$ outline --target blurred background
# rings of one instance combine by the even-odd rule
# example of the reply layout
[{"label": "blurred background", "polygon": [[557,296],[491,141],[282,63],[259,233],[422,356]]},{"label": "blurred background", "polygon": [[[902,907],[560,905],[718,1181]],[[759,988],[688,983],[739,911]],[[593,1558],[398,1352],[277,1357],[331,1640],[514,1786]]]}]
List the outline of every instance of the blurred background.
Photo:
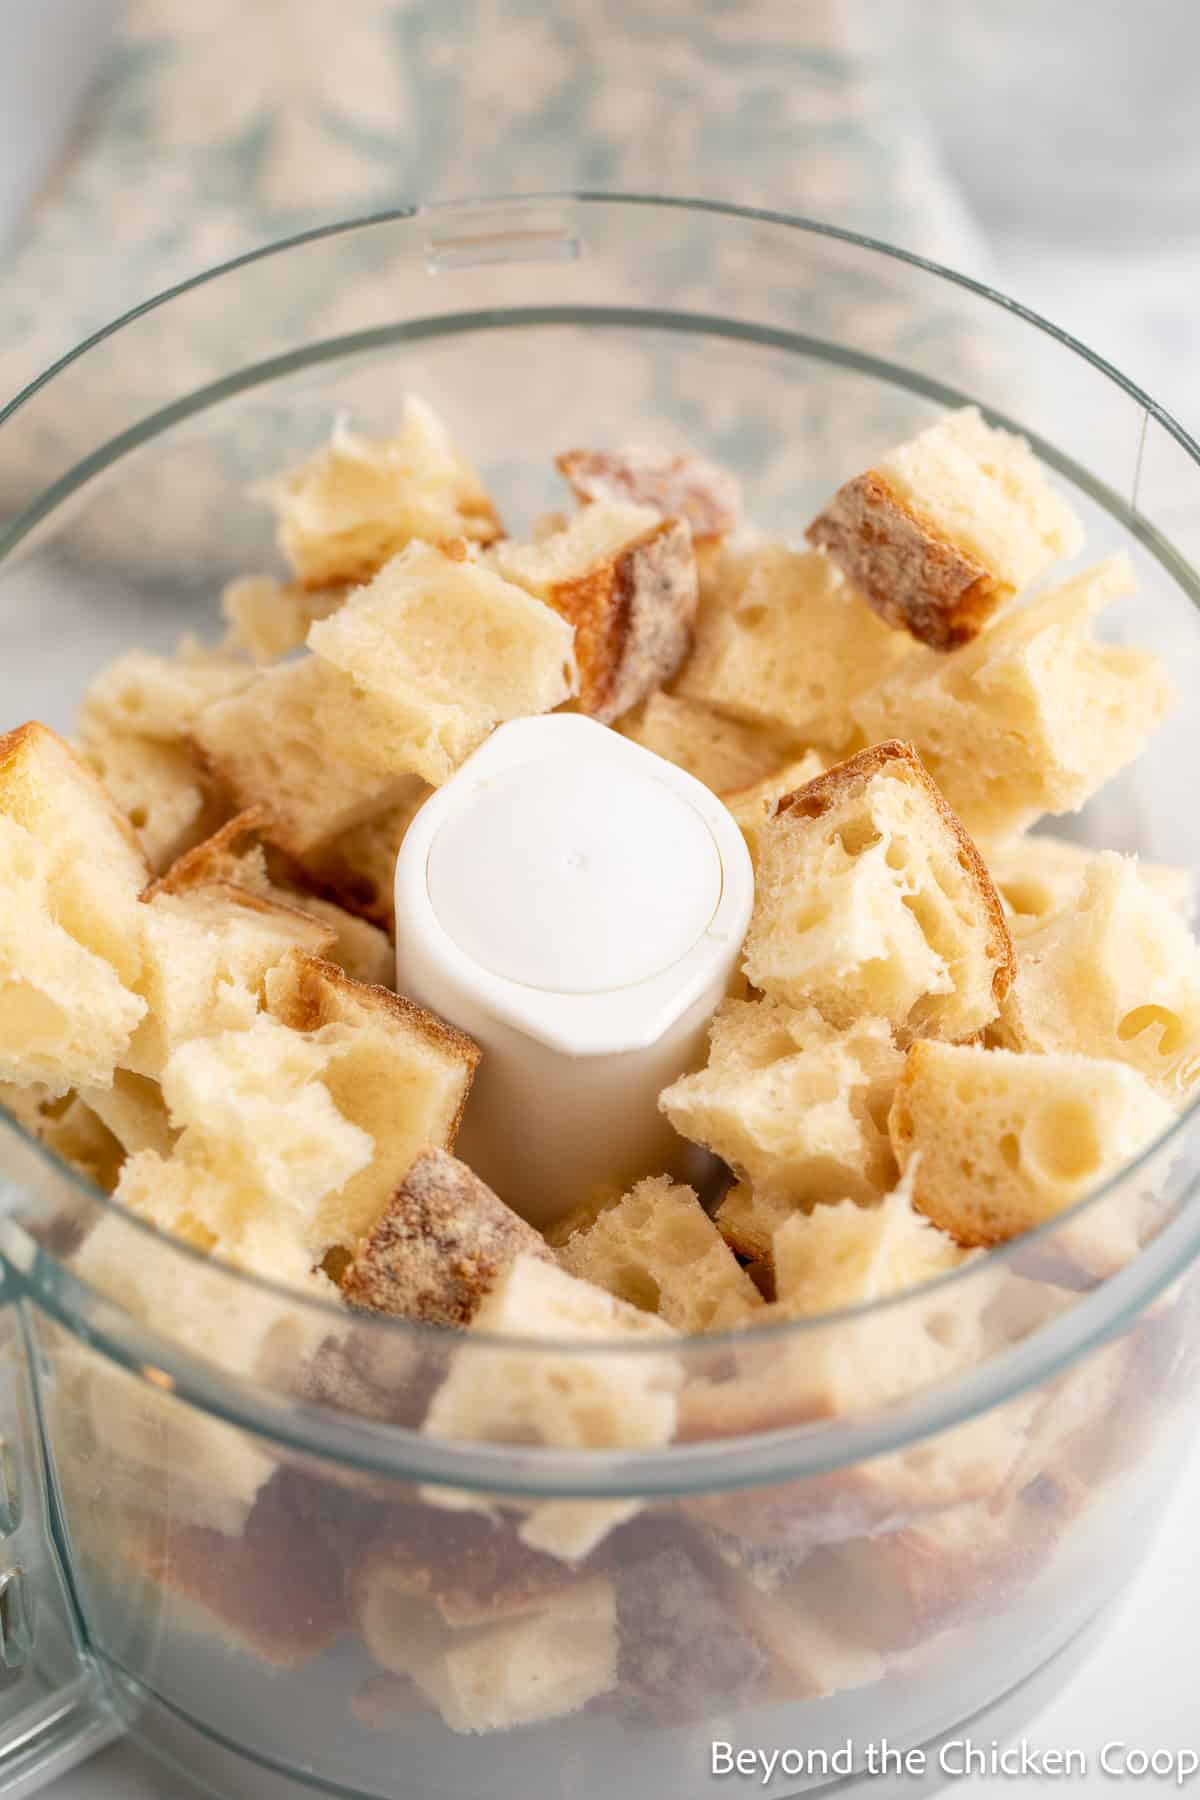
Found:
[{"label": "blurred background", "polygon": [[106,319],[171,283],[258,243],[341,216],[418,199],[575,186],[717,197],[808,214],[888,239],[993,282],[1094,346],[1200,433],[1200,135],[1195,128],[1194,73],[1200,53],[1200,6],[1186,0],[700,0],[206,0],[0,0],[0,402]]}]

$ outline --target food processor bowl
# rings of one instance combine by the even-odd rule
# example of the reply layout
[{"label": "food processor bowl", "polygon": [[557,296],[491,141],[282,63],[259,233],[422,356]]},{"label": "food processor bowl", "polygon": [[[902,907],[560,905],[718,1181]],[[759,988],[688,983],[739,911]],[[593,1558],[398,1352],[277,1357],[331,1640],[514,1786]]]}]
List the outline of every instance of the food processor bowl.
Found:
[{"label": "food processor bowl", "polygon": [[[1189,1394],[1198,1350],[1199,1137],[1193,1108],[1123,1176],[1048,1226],[912,1292],[833,1316],[690,1340],[589,1343],[458,1335],[338,1309],[214,1262],[127,1213],[7,1120],[0,1127],[4,1457],[0,1461],[0,1795],[23,1795],[107,1738],[128,1732],[182,1782],[219,1796],[598,1800],[615,1790],[696,1800],[717,1789],[739,1749],[775,1759],[756,1786],[773,1796],[820,1790],[881,1742],[913,1748],[1052,1686],[1138,1562],[1190,1440]],[[1160,653],[1181,697],[1147,753],[1060,832],[1200,871],[1200,817],[1187,787],[1200,750],[1199,452],[1159,409],[1098,359],[1005,299],[903,253],[806,221],[681,201],[571,196],[416,208],[301,237],[187,283],[81,346],[0,415],[0,700],[5,728],[33,715],[66,732],[88,679],[120,651],[218,635],[220,586],[275,561],[269,511],[245,499],[249,484],[317,447],[337,414],[384,433],[412,391],[442,412],[514,523],[562,502],[552,456],[576,444],[687,444],[738,473],[756,524],[795,539],[834,486],[950,406],[977,404],[991,422],[1023,432],[1087,522],[1090,555],[1127,548],[1141,585],[1103,627]],[[1140,1249],[1103,1280],[1079,1276],[1078,1242],[1115,1217],[1138,1219]],[[517,1396],[562,1392],[563,1427],[533,1442]],[[884,1368],[886,1399],[856,1405],[855,1370]],[[587,1436],[569,1399],[584,1389],[604,1431]],[[835,1417],[812,1398],[833,1383],[845,1398]]]}]

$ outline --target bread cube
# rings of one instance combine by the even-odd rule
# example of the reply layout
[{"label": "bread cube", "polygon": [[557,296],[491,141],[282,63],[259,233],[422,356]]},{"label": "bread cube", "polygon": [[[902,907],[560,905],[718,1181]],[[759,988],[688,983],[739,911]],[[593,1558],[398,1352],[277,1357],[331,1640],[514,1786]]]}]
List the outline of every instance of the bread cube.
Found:
[{"label": "bread cube", "polygon": [[330,900],[274,878],[281,872],[269,865],[260,836],[266,818],[260,809],[249,809],[233,818],[172,863],[145,893],[148,900],[158,892],[179,893],[223,883],[242,889],[274,904],[302,912],[327,928],[332,937],[325,953],[356,980],[388,986],[394,974],[394,951],[382,930]]},{"label": "bread cube", "polygon": [[999,899],[974,845],[907,744],[889,741],[859,753],[782,799],[760,829],[755,907],[744,950],[748,980],[770,996],[798,1006],[815,1005],[832,1023],[846,1025],[864,1016],[885,1018],[901,1031],[966,1039],[994,1019],[1013,976],[1013,950]]},{"label": "bread cube", "polygon": [[148,880],[148,866],[133,829],[113,804],[94,771],[56,734],[35,720],[0,737],[0,813],[29,833],[41,849],[55,922],[82,947],[109,962],[127,986],[137,971],[139,958],[136,925],[136,897]]},{"label": "bread cube", "polygon": [[276,511],[278,543],[303,588],[314,589],[365,582],[413,539],[436,543],[457,537],[485,545],[503,533],[494,507],[476,472],[454,446],[444,425],[424,401],[410,396],[405,403],[398,432],[390,438],[372,438],[353,432],[343,419],[337,422],[330,442],[305,462],[262,488]]},{"label": "bread cube", "polygon": [[204,709],[247,688],[256,677],[252,666],[235,658],[189,653],[186,646],[181,653],[172,658],[136,649],[126,653],[107,666],[88,686],[80,711],[80,727],[86,739],[127,733],[165,743],[185,742]]},{"label": "bread cube", "polygon": [[749,1321],[762,1307],[762,1298],[692,1191],[664,1176],[643,1180],[615,1206],[604,1211],[590,1226],[572,1235],[559,1253],[559,1262],[569,1272],[650,1313],[656,1313],[682,1333],[721,1331]]},{"label": "bread cube", "polygon": [[625,1710],[661,1726],[723,1714],[745,1703],[767,1673],[767,1658],[755,1635],[747,1631],[727,1602],[726,1585],[678,1543],[623,1565],[616,1578],[617,1612],[620,1643],[618,1670]]},{"label": "bread cube", "polygon": [[[1089,868],[1103,852],[1047,834],[1040,833],[980,847],[1007,911],[1014,936],[1033,928],[1073,904]],[[1138,857],[1134,862],[1139,880],[1170,905],[1185,922],[1191,920],[1195,904],[1195,879],[1190,869],[1150,862]]]},{"label": "bread cube", "polygon": [[113,802],[134,829],[150,870],[158,873],[216,828],[227,810],[224,794],[202,768],[197,757],[187,746],[120,732],[87,737],[81,752],[102,781]]},{"label": "bread cube", "polygon": [[854,718],[869,741],[899,735],[912,741],[949,804],[978,839],[992,841],[1023,831],[1043,815],[1075,811],[1138,752],[1168,709],[1172,693],[1162,665],[1148,652],[1096,640],[1090,631],[1091,620],[1119,596],[1134,592],[1135,578],[1128,558],[1121,553],[1006,615],[973,642],[945,656],[930,650],[916,652],[904,671],[854,701]]},{"label": "bread cube", "polygon": [[389,934],[394,933],[394,881],[396,861],[407,829],[433,789],[418,777],[406,777],[399,796],[388,807],[315,847],[304,857],[303,868],[312,881],[348,911],[376,924]]},{"label": "bread cube", "polygon": [[1179,1106],[1200,1079],[1200,948],[1173,905],[1145,882],[1135,861],[1108,852],[1090,858],[1071,904],[1019,938],[1016,978],[992,1033],[997,1043],[1014,1051],[1061,1052],[1125,1062],[1140,1071],[1166,1100]]},{"label": "bread cube", "polygon": [[876,466],[845,484],[806,532],[809,541],[824,548],[882,619],[936,650],[946,652],[973,639],[995,611],[1058,559],[1077,555],[1085,542],[1082,524],[1050,485],[1023,439],[986,425],[975,407],[950,414],[880,460]]},{"label": "bread cube", "polygon": [[311,626],[308,643],[318,659],[353,679],[357,690],[375,698],[389,719],[397,768],[411,770],[436,785],[444,781],[495,726],[507,719],[550,711],[576,691],[573,625],[524,589],[468,557],[462,543],[442,549],[414,543],[332,616]]},{"label": "bread cube", "polygon": [[563,531],[532,545],[497,544],[490,554],[491,563],[507,581],[521,586],[572,625],[579,674],[578,707],[604,724],[615,720],[675,675],[689,649],[698,601],[696,566],[689,527],[678,519],[664,519],[653,509],[620,505],[587,506]]},{"label": "bread cube", "polygon": [[467,1166],[439,1148],[420,1152],[367,1234],[358,1242],[338,1283],[349,1305],[442,1326],[465,1326],[504,1267],[519,1253],[552,1260],[542,1237],[492,1192]]},{"label": "bread cube", "polygon": [[536,1613],[473,1633],[448,1636],[439,1652],[415,1665],[411,1672],[420,1690],[434,1702],[450,1730],[464,1734],[506,1731],[569,1716],[617,1685],[617,1634],[615,1599],[611,1583],[601,1577],[565,1588]]},{"label": "bread cube", "polygon": [[779,1002],[728,1000],[713,1019],[707,1068],[677,1080],[660,1096],[660,1106],[680,1134],[720,1155],[754,1188],[754,1210],[727,1199],[718,1216],[719,1227],[740,1252],[761,1257],[771,1248],[752,1231],[739,1232],[734,1217],[779,1202],[780,1222],[792,1209],[824,1199],[877,1199],[894,1178],[895,1167],[886,1131],[886,1115],[904,1061],[887,1022],[865,1018],[844,1029],[832,1027],[811,1008],[795,1009]]},{"label": "bread cube", "polygon": [[77,1094],[56,1095],[44,1085],[33,1083],[20,1086],[0,1084],[0,1108],[28,1133],[76,1171],[107,1193],[115,1187],[125,1152],[121,1144],[100,1118]]},{"label": "bread cube", "polygon": [[801,756],[778,767],[754,783],[724,794],[726,806],[740,827],[750,852],[752,862],[757,869],[763,827],[781,799],[812,781],[826,770],[827,761],[818,751],[808,750]]},{"label": "bread cube", "polygon": [[268,974],[265,985],[268,1012],[329,1054],[322,1077],[342,1115],[372,1137],[375,1152],[369,1165],[323,1202],[318,1215],[318,1234],[326,1245],[354,1246],[378,1221],[422,1148],[452,1146],[480,1053],[472,1040],[422,1008],[387,989],[355,982],[336,966],[299,952],[284,957]]},{"label": "bread cube", "polygon": [[[915,1206],[963,1245],[995,1246],[1049,1222],[1114,1176],[1168,1128],[1175,1114],[1140,1073],[1121,1062],[1071,1055],[1026,1056],[1009,1051],[922,1041],[911,1046],[890,1116],[891,1137],[902,1169],[912,1168]],[[1148,1170],[1062,1229],[1054,1244],[1098,1278],[1119,1268],[1139,1247],[1140,1201],[1155,1175]]]},{"label": "bread cube", "polygon": [[[81,898],[70,875],[64,875],[51,850],[12,818],[0,813],[0,1052],[0,1080],[17,1085],[36,1084],[56,1099],[77,1085],[103,1085],[111,1080],[114,1066],[128,1051],[131,1038],[146,1010],[144,1000],[125,986],[110,962],[78,940],[59,922],[65,911],[86,930],[79,908]],[[88,935],[103,943],[105,934],[91,930]],[[137,901],[129,894],[131,916]]]},{"label": "bread cube", "polygon": [[718,794],[745,787],[784,765],[791,751],[790,740],[773,730],[727,717],[708,705],[657,691],[617,722],[621,734],[679,767]]},{"label": "bread cube", "polygon": [[262,672],[252,688],[207,710],[196,727],[195,741],[207,768],[225,785],[239,810],[262,810],[265,834],[302,864],[330,839],[384,813],[424,785],[409,767],[410,747],[398,733],[387,704],[314,656]]},{"label": "bread cube", "polygon": [[796,551],[781,543],[771,542],[724,555],[716,592],[701,603],[693,652],[676,683],[676,691],[686,698],[710,704],[749,722],[785,730],[802,742],[843,748],[855,733],[850,707],[854,699],[902,665],[913,650],[909,640],[881,623],[822,551]]},{"label": "bread cube", "polygon": [[221,592],[221,612],[229,623],[226,643],[231,651],[244,651],[257,663],[274,663],[304,645],[310,625],[338,609],[352,588],[342,585],[311,590],[295,582],[282,582],[271,576],[250,576],[230,582]]},{"label": "bread cube", "polygon": [[246,1025],[254,1017],[266,972],[292,947],[318,954],[330,946],[334,933],[320,921],[230,884],[215,883],[178,893],[160,892],[138,907],[143,960],[136,986],[147,1012],[121,1060],[134,1073],[158,1079],[173,1051],[191,1038]]},{"label": "bread cube", "polygon": [[686,521],[697,545],[707,544],[737,530],[742,518],[741,486],[731,473],[693,453],[636,446],[612,451],[573,450],[562,453],[554,460],[578,500],[585,505],[625,504],[653,509],[661,518]]}]

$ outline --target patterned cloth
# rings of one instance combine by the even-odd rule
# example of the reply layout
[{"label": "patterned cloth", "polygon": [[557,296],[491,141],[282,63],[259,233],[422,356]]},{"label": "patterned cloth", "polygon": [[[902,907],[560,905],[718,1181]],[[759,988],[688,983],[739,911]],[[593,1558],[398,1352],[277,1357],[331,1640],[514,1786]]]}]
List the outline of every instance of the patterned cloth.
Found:
[{"label": "patterned cloth", "polygon": [[928,142],[849,0],[557,0],[316,0],[132,0],[106,75],[71,152],[0,271],[0,397],[6,398],[91,330],[152,293],[256,244],[330,219],[421,199],[578,187],[722,198],[825,218],[961,265],[976,257],[971,228]]}]

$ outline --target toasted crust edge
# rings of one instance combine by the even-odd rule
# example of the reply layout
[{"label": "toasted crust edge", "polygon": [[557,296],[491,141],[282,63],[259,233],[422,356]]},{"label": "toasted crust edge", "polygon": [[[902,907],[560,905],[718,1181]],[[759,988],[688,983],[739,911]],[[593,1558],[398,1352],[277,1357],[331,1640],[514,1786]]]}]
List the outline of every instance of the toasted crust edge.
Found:
[{"label": "toasted crust edge", "polygon": [[816,820],[840,801],[862,791],[877,774],[897,764],[904,769],[906,778],[925,790],[943,824],[956,840],[959,864],[974,883],[982,899],[991,928],[991,946],[995,964],[992,982],[993,995],[998,1005],[1004,1000],[1016,975],[1016,958],[1002,903],[984,859],[966,829],[925,768],[913,744],[893,738],[865,748],[821,774],[801,788],[780,797],[768,818],[791,812]]},{"label": "toasted crust edge", "polygon": [[149,901],[161,893],[180,894],[199,887],[221,884],[230,885],[228,878],[215,873],[214,866],[222,853],[232,850],[239,839],[260,832],[264,834],[269,820],[266,809],[260,806],[251,806],[234,815],[208,837],[179,856],[143,891],[142,898]]},{"label": "toasted crust edge", "polygon": [[882,620],[935,650],[947,652],[972,641],[999,606],[1012,597],[1013,587],[997,578],[980,560],[956,545],[911,501],[900,496],[879,470],[870,470],[840,487],[828,505],[806,529],[807,541],[826,552]]},{"label": "toasted crust edge", "polygon": [[36,756],[39,744],[50,744],[52,754],[59,755],[69,763],[77,779],[93,793],[97,805],[104,809],[116,830],[150,874],[141,840],[129,820],[116,805],[101,778],[66,740],[39,720],[30,720],[0,736],[0,794],[11,771],[16,768],[27,751]]}]

